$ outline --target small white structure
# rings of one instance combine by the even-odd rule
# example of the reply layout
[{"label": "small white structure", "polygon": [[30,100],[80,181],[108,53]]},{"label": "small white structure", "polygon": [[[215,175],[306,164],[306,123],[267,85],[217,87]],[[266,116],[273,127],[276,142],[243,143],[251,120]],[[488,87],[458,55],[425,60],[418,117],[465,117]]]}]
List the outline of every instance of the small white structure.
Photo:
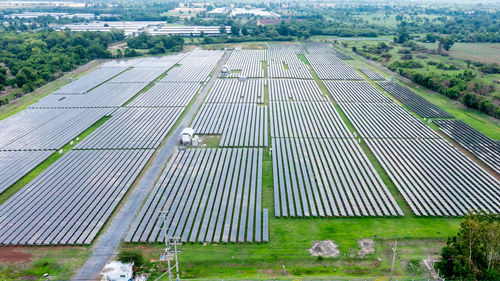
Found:
[{"label": "small white structure", "polygon": [[222,68],[222,74],[225,74],[226,75],[230,74],[230,71],[227,65],[224,65]]},{"label": "small white structure", "polygon": [[195,132],[194,129],[190,128],[186,128],[182,130],[181,135],[181,143],[184,145],[192,145],[192,140]]},{"label": "small white structure", "polygon": [[133,263],[124,263],[117,261],[109,261],[104,267],[101,273],[103,276],[103,280],[108,281],[127,281],[132,279],[133,277]]}]

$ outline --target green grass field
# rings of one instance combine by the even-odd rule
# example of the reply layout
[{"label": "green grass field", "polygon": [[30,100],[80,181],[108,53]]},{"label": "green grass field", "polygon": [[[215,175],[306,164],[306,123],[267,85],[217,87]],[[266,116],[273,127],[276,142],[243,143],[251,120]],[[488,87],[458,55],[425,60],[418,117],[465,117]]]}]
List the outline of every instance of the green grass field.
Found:
[{"label": "green grass field", "polygon": [[469,59],[473,61],[476,61],[488,63],[495,63],[500,64],[500,43],[455,43],[451,49],[450,54],[452,57],[463,60]]},{"label": "green grass field", "polygon": [[30,261],[26,262],[8,263],[0,263],[0,280],[47,280],[46,278],[37,278],[47,273],[53,277],[51,280],[69,280],[77,269],[83,265],[90,255],[89,247],[76,246],[74,247],[51,247],[49,251],[47,247],[39,246],[33,247],[2,247],[0,250],[0,261],[14,251],[21,253],[27,257]]},{"label": "green grass field", "polygon": [[[392,28],[396,28],[400,22],[396,20],[396,14],[390,14],[387,17],[383,11],[379,11],[381,12],[371,13],[365,12],[357,14],[352,17],[358,18],[372,25],[376,25],[388,27]],[[419,21],[423,21],[426,19],[432,21],[438,18],[440,16],[434,15],[424,14],[420,14],[414,18],[416,21],[417,17]],[[410,22],[415,21],[407,15],[405,15],[404,21]]]}]

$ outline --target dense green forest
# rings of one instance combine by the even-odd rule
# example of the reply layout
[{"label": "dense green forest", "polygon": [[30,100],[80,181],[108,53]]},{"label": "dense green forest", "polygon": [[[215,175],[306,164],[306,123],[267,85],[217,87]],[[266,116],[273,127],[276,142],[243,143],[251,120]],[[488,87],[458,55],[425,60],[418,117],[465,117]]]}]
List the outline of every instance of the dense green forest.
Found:
[{"label": "dense green forest", "polygon": [[80,65],[97,58],[110,58],[111,54],[107,49],[112,42],[124,39],[123,32],[119,31],[106,33],[90,32],[72,33],[71,31],[57,32],[51,29],[34,32],[26,32],[22,33],[12,32],[4,32],[0,33],[0,73],[0,91],[7,87],[18,89],[13,97],[7,96],[0,99],[0,104],[8,103],[8,99],[17,97],[31,91],[35,88],[55,79],[63,73],[71,70]]}]

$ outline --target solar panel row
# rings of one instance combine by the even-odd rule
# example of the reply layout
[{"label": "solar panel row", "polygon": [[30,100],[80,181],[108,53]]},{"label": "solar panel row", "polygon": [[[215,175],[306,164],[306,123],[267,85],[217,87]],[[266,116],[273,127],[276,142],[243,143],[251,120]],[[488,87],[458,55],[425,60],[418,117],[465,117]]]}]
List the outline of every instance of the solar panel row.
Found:
[{"label": "solar panel row", "polygon": [[234,103],[227,104],[215,103],[204,103],[194,120],[191,127],[195,130],[196,134],[207,135],[221,135],[220,146],[267,146],[267,108],[256,104]]},{"label": "solar panel row", "polygon": [[152,154],[154,150],[72,150],[65,154],[57,161],[0,206],[0,244],[6,245],[77,244],[90,244],[111,214],[114,209],[119,203]]},{"label": "solar panel row", "polygon": [[388,190],[371,164],[355,140],[345,139],[275,138],[273,142],[273,163],[275,212],[277,216],[369,216],[395,216],[403,214]]},{"label": "solar panel row", "polygon": [[458,120],[451,120],[444,119],[440,120],[433,120],[433,123],[437,124],[444,133],[456,141],[471,153],[489,166],[499,174],[500,174],[500,143],[495,141],[471,127],[462,121]]},{"label": "solar panel row", "polygon": [[419,115],[423,117],[442,118],[452,118],[453,116],[435,105],[429,102],[424,98],[411,91],[411,90],[398,84],[394,82],[388,81],[381,82],[377,82],[378,85],[388,92],[403,104]]},{"label": "solar panel row", "polygon": [[[167,165],[163,173],[134,222],[125,239],[128,242],[149,242],[164,241],[165,237],[163,229],[168,229],[167,235],[180,237],[181,241],[202,242],[268,242],[268,230],[267,221],[262,215],[261,201],[262,193],[262,166],[263,150],[250,148],[228,149],[217,149],[189,149],[185,151],[177,151]],[[159,215],[162,210],[168,211],[167,219],[163,220]]]}]

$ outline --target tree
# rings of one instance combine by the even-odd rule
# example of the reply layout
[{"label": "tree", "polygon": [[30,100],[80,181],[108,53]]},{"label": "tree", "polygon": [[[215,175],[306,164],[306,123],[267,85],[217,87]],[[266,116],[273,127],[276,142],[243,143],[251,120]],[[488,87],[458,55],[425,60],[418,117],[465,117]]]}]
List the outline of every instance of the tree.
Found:
[{"label": "tree", "polygon": [[448,239],[447,245],[442,249],[441,256],[441,261],[436,265],[446,278],[457,280],[497,280],[500,276],[500,215],[496,214],[488,214],[480,212],[475,214],[469,213],[462,222],[457,236]]},{"label": "tree", "polygon": [[219,32],[222,34],[226,34],[227,32],[226,27],[223,25],[222,24],[219,28]]},{"label": "tree", "polygon": [[453,38],[450,36],[446,37],[440,37],[439,40],[438,49],[438,53],[442,54],[441,53],[441,49],[444,48],[444,50],[449,51],[452,46],[453,46],[454,42]]},{"label": "tree", "polygon": [[239,36],[240,32],[240,28],[238,26],[234,25],[232,25],[231,28],[231,34],[234,36]]},{"label": "tree", "polygon": [[429,33],[427,33],[424,40],[425,42],[434,43],[436,42],[437,38],[437,36],[433,34]]},{"label": "tree", "polygon": [[249,32],[246,26],[243,26],[241,30],[242,35],[244,36],[248,36],[249,34]]},{"label": "tree", "polygon": [[395,42],[401,44],[403,44],[407,42],[410,38],[409,34],[408,33],[405,29],[400,29],[397,37],[395,37]]},{"label": "tree", "polygon": [[205,34],[204,30],[203,32],[202,30],[200,33],[200,38],[204,38]]}]

